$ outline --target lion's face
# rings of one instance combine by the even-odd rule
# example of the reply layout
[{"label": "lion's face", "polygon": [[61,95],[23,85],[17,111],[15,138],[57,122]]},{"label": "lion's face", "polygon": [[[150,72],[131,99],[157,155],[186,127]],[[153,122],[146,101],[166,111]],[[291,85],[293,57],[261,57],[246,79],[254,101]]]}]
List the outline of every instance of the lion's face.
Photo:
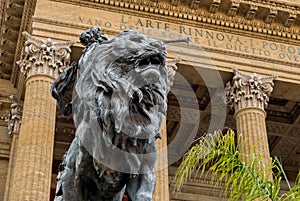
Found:
[{"label": "lion's face", "polygon": [[89,110],[93,111],[102,129],[109,132],[120,133],[136,138],[148,139],[153,137],[158,133],[161,121],[162,113],[165,113],[166,109],[167,81],[167,71],[165,64],[166,49],[163,42],[147,37],[135,31],[125,31],[112,39],[104,42],[101,45],[96,43],[90,46],[82,57],[79,63],[80,71],[75,88],[77,99],[75,106],[75,112],[75,120],[77,124],[90,118],[92,114]]},{"label": "lion's face", "polygon": [[154,84],[158,82],[160,78],[166,79],[163,71],[165,70],[165,59],[166,51],[164,43],[160,41],[147,37],[141,34],[136,31],[125,31],[110,41],[113,46],[112,54],[115,59],[114,66],[115,75],[125,79],[133,85],[137,87],[142,87],[146,85]]}]

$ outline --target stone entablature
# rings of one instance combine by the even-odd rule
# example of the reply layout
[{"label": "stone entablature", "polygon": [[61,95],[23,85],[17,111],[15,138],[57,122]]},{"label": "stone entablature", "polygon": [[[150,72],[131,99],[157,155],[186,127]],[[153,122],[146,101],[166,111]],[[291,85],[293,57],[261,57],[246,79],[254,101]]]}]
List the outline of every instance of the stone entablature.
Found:
[{"label": "stone entablature", "polygon": [[[214,21],[220,20],[223,21],[232,22],[238,25],[231,28],[241,28],[240,25],[256,26],[260,28],[278,29],[277,25],[273,27],[266,25],[274,22],[271,19],[276,17],[279,11],[286,14],[281,17],[285,20],[281,22],[283,28],[276,31],[289,32],[283,27],[291,27],[296,22],[297,14],[300,14],[300,4],[297,4],[289,2],[252,0],[229,0],[229,6],[219,6],[225,1],[215,0],[211,1],[208,7],[206,1],[198,1],[194,0],[184,1],[172,1],[130,0],[126,1],[118,0],[84,0],[87,2],[94,2],[102,4],[135,10],[143,11],[190,20],[214,24]],[[231,18],[237,16],[237,13],[245,19],[237,18],[238,19]],[[262,20],[264,23],[250,21],[254,19]],[[237,12],[243,8],[248,10],[246,11]],[[65,1],[63,0],[53,0],[56,1]],[[79,0],[71,0],[75,2]],[[222,15],[221,13],[225,14],[227,15]]]},{"label": "stone entablature", "polygon": [[21,60],[16,63],[21,67],[21,71],[27,78],[34,75],[38,74],[42,74],[52,76],[50,77],[56,78],[65,68],[69,66],[70,60],[70,55],[71,51],[70,46],[75,43],[75,41],[61,42],[53,42],[50,38],[46,40],[42,40],[31,36],[31,35],[24,31],[23,34],[27,39],[25,46],[22,51]]},{"label": "stone entablature", "polygon": [[269,98],[273,90],[274,85],[273,80],[278,76],[272,75],[274,76],[259,76],[255,73],[252,75],[248,75],[235,69],[234,70],[234,76],[231,82],[227,83],[225,88],[227,100],[227,103],[233,108],[236,113],[241,110],[247,108],[251,108],[253,107],[258,108],[264,111],[268,104]]},{"label": "stone entablature", "polygon": [[[113,11],[117,10],[122,13],[133,12],[139,12],[139,15],[148,15],[155,14],[167,17],[171,17],[175,20],[184,21],[193,25],[199,22],[207,26],[213,26],[216,28],[239,31],[243,30],[249,32],[249,34],[256,33],[260,33],[262,38],[264,35],[277,36],[279,41],[282,38],[293,39],[296,44],[300,36],[298,20],[300,11],[300,4],[292,1],[258,0],[251,1],[249,0],[229,0],[225,2],[224,0],[202,1],[198,1],[190,0],[188,1],[178,0],[163,1],[153,0],[66,0],[50,0],[47,2],[60,2],[87,7]],[[4,42],[8,42],[16,46],[14,54],[8,57],[13,63],[4,65],[8,72],[13,66],[11,78],[14,85],[16,85],[19,71],[14,63],[19,60],[22,45],[24,41],[20,34],[16,33],[13,39],[11,34],[14,30],[11,23],[2,28],[6,34],[1,37],[0,40]],[[31,26],[32,18],[36,5],[36,0],[33,0],[24,5],[22,18],[20,22],[20,32],[26,30],[31,33]],[[6,4],[9,6],[3,11],[14,14],[16,12],[11,12],[11,7],[16,6],[19,1],[15,0],[9,0],[15,4]],[[75,22],[74,25],[83,30],[82,26]],[[8,80],[11,75],[2,73]],[[7,51],[2,51],[1,49],[1,54],[11,54]],[[23,5],[18,5],[20,11]],[[225,3],[231,4],[228,7]],[[65,26],[71,26],[66,23]]]}]

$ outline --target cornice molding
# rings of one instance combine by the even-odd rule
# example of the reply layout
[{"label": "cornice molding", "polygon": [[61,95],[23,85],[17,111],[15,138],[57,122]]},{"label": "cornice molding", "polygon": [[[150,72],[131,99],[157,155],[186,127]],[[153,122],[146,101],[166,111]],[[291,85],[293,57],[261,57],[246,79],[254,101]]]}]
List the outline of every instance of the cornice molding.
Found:
[{"label": "cornice molding", "polygon": [[[23,9],[22,3],[24,3],[20,0],[12,0],[8,1],[1,1],[0,6],[0,62],[0,78],[4,78],[4,79],[8,80],[11,78],[11,74],[13,63],[17,37],[22,15],[22,7]],[[17,34],[12,33],[12,30],[17,32]],[[6,60],[5,62],[3,59],[4,57]],[[9,60],[9,62],[6,61]]]},{"label": "cornice molding", "polygon": [[[266,35],[269,36],[268,40],[276,42],[282,42],[295,45],[295,44],[300,45],[300,28],[298,29],[287,28],[287,27],[277,25],[271,26],[270,24],[264,23],[260,21],[252,21],[238,17],[234,18],[229,16],[227,16],[223,13],[212,14],[207,11],[203,10],[197,10],[197,16],[190,12],[190,15],[193,14],[194,18],[183,15],[173,18],[169,15],[163,12],[159,12],[152,9],[146,12],[140,12],[145,10],[141,10],[137,9],[142,6],[130,8],[133,6],[127,8],[118,4],[110,3],[108,2],[100,3],[100,0],[95,0],[95,2],[88,0],[80,1],[82,0],[49,0],[51,1],[64,3],[68,4],[84,6],[90,8],[95,8],[104,10],[112,12],[117,12],[129,15],[133,15],[137,16],[146,17],[150,19],[159,19],[155,14],[159,14],[163,16],[158,17],[163,21],[189,26],[193,26],[197,28],[207,28],[213,30],[230,33],[240,34],[244,36],[254,37],[261,39],[266,39]],[[70,23],[67,23],[37,18],[33,18],[39,22],[49,22],[54,25],[61,25],[65,24],[70,26]],[[91,27],[74,24],[72,24],[72,28]],[[187,12],[187,8],[182,10]],[[180,10],[176,6],[177,11]],[[204,22],[200,24],[198,22]],[[145,0],[146,2],[150,0]]]},{"label": "cornice molding", "polygon": [[[60,2],[68,4],[78,5],[93,8],[97,7],[105,10],[113,12],[115,11],[127,14],[133,14],[144,17],[155,18],[153,14],[161,15],[165,21],[176,23],[184,23],[188,25],[197,27],[206,26],[214,26],[214,29],[226,29],[237,32],[250,35],[257,34],[261,34],[263,38],[267,35],[276,37],[280,40],[292,40],[297,43],[297,40],[300,40],[300,29],[290,28],[278,23],[273,25],[269,23],[279,10],[278,8],[272,7],[272,9],[268,7],[271,16],[266,16],[265,21],[259,20],[252,20],[246,19],[246,13],[244,17],[240,16],[233,17],[220,12],[216,13],[212,13],[207,10],[201,8],[196,10],[190,8],[186,6],[173,6],[167,2],[155,2],[147,0],[129,0],[125,2],[124,1],[108,0],[67,0],[52,0],[50,1]],[[197,23],[201,21],[201,25]],[[277,11],[272,12],[273,9]],[[299,8],[299,14],[300,12],[300,6]]]},{"label": "cornice molding", "polygon": [[19,73],[20,72],[16,63],[20,58],[23,45],[25,41],[26,40],[22,37],[22,33],[25,31],[31,33],[31,29],[32,17],[34,13],[36,5],[37,0],[25,0],[22,16],[22,19],[19,31],[18,40],[17,38],[17,43],[15,51],[14,63],[13,64],[11,80],[14,86],[16,86],[18,81]]},{"label": "cornice molding", "polygon": [[298,10],[300,14],[300,4],[290,1],[290,2],[278,0],[238,0],[242,3],[256,4],[260,6],[268,7],[275,6],[280,8],[284,10],[289,9],[298,9]]},{"label": "cornice molding", "polygon": [[[171,3],[163,1],[161,2],[155,2],[148,0],[129,0],[125,1],[111,0],[86,0],[82,1],[78,0],[56,0],[51,1],[56,1],[86,6],[93,5],[116,7],[139,11],[143,11],[145,13],[150,13],[173,17],[196,22],[201,22],[234,29],[242,30],[285,38],[296,39],[300,39],[300,30],[288,27],[295,21],[295,15],[300,14],[300,5],[285,4],[274,1],[268,1],[256,0],[254,1],[232,0],[232,9],[237,9],[241,3],[246,3],[249,7],[249,11],[245,13],[244,17],[240,16],[236,16],[236,13],[228,15],[224,13],[214,13],[202,8],[194,9],[182,5],[176,6],[171,5]],[[272,25],[270,18],[275,17],[278,11],[287,12],[289,16],[284,24],[276,24]],[[257,20],[252,20],[259,8],[268,9],[271,15],[266,17],[265,21]]]}]

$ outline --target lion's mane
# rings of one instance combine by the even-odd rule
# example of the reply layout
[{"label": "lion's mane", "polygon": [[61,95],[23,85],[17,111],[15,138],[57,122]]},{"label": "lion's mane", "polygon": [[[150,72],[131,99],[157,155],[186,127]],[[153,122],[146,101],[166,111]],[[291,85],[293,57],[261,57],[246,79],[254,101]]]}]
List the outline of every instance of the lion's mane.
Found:
[{"label": "lion's mane", "polygon": [[[102,44],[94,43],[85,53],[79,63],[80,69],[75,87],[77,106],[76,104],[77,114],[86,111],[88,106],[95,111],[99,119],[99,123],[103,130],[113,129],[115,133],[122,133],[131,137],[144,138],[150,138],[156,135],[158,132],[160,122],[156,120],[160,115],[157,113],[165,113],[166,109],[167,77],[167,71],[165,67],[165,48],[162,42],[146,37],[136,31],[127,31],[121,33],[113,39]],[[143,74],[143,72],[135,72],[139,65],[148,65],[150,61],[159,69],[160,75],[156,80],[151,80],[151,72]],[[83,119],[78,117],[75,124],[80,124]],[[140,78],[144,76],[148,76],[144,81]],[[141,124],[144,127],[140,129]],[[153,63],[150,59],[154,59]]]}]

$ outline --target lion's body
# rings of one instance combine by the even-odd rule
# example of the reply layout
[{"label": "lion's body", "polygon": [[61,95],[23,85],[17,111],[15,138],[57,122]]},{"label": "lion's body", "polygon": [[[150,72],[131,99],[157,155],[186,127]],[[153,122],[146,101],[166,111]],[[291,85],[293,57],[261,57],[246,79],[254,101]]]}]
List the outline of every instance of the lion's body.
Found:
[{"label": "lion's body", "polygon": [[73,201],[97,200],[98,201],[121,200],[125,190],[132,201],[151,201],[155,183],[154,165],[156,156],[156,139],[158,135],[162,114],[166,112],[167,74],[165,66],[165,47],[162,42],[148,38],[135,31],[125,31],[110,40],[99,43],[95,42],[87,47],[78,64],[77,80],[75,84],[72,105],[76,130],[76,136],[63,160],[58,177],[58,183],[56,195],[56,200]]}]

